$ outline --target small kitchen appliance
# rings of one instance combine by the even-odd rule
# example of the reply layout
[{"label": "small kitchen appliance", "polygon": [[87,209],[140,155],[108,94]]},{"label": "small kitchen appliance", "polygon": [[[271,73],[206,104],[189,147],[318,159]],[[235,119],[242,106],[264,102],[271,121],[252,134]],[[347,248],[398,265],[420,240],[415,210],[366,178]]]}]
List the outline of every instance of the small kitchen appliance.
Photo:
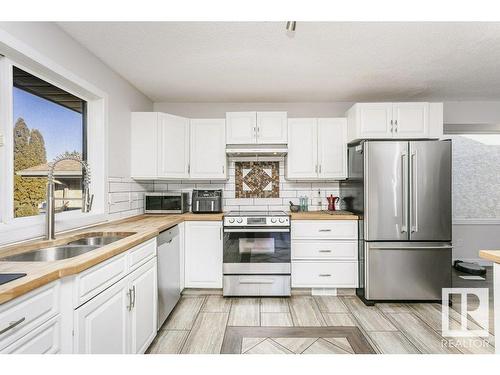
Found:
[{"label": "small kitchen appliance", "polygon": [[193,190],[192,195],[192,213],[222,213],[222,190]]},{"label": "small kitchen appliance", "polygon": [[145,193],[144,202],[144,212],[147,214],[158,214],[183,213],[189,210],[189,192],[182,192],[166,191],[164,192],[149,192]]}]

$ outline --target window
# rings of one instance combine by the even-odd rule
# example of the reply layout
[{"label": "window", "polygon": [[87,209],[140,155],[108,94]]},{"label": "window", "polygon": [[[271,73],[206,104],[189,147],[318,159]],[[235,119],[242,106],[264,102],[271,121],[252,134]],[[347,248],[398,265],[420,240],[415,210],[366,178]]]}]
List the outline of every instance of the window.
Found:
[{"label": "window", "polygon": [[[45,213],[46,201],[46,186],[49,164],[57,155],[72,154],[86,159],[86,101],[79,98],[39,78],[14,66],[13,71],[13,90],[12,94],[13,112],[13,157],[14,165],[13,204],[14,218],[39,215]],[[56,184],[55,199],[56,212],[68,211],[82,209],[82,170],[78,161],[66,160],[57,164],[54,173]]]},{"label": "window", "polygon": [[453,182],[452,186],[453,198],[453,219],[500,219],[500,213],[500,164],[500,127],[493,125],[446,125],[445,132],[452,140],[452,168]]}]

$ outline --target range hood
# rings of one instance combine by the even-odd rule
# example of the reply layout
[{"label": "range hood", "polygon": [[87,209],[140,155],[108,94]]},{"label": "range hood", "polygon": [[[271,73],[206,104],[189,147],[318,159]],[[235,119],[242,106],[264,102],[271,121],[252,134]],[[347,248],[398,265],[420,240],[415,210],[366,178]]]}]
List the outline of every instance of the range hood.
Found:
[{"label": "range hood", "polygon": [[228,144],[226,147],[226,154],[230,156],[283,156],[287,154],[288,150],[287,145],[281,144],[257,144],[241,145]]}]

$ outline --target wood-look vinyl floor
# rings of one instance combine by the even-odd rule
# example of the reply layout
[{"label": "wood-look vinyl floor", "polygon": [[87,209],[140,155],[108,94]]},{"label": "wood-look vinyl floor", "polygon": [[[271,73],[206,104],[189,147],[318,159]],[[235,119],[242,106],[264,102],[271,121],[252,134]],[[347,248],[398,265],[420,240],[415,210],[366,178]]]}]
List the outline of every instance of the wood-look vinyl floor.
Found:
[{"label": "wood-look vinyl floor", "polygon": [[[361,339],[376,353],[390,354],[407,353],[459,353],[470,354],[494,352],[492,337],[484,340],[484,345],[471,344],[471,339],[450,341],[441,336],[440,317],[440,304],[398,304],[382,303],[368,308],[356,296],[321,296],[295,295],[289,298],[225,298],[219,295],[187,295],[182,298],[147,351],[152,354],[209,353],[221,353],[228,344],[226,340],[233,340],[241,353],[256,354],[299,354],[320,353],[343,354],[371,352],[362,346],[354,348],[350,344],[349,337],[353,340],[352,332],[359,332]],[[452,309],[451,319],[458,319],[459,315]]]}]

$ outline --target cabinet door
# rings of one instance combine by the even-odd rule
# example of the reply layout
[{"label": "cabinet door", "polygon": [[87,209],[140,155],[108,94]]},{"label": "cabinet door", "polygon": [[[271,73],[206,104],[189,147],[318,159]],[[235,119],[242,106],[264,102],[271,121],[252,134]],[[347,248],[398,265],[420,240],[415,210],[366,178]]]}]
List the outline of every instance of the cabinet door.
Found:
[{"label": "cabinet door", "polygon": [[222,256],[223,252],[222,247],[222,222],[211,222],[189,221],[185,223],[185,288],[222,288]]},{"label": "cabinet door", "polygon": [[226,144],[251,144],[256,143],[256,112],[226,112]]},{"label": "cabinet door", "polygon": [[61,316],[58,315],[33,330],[32,331],[3,350],[0,353],[5,354],[53,354],[60,353],[61,349]]},{"label": "cabinet door", "polygon": [[190,123],[190,136],[191,140],[190,145],[190,161],[191,165],[190,178],[195,179],[225,179],[227,175],[227,166],[225,148],[225,119],[193,119]]},{"label": "cabinet door", "polygon": [[74,352],[80,354],[123,354],[129,352],[129,316],[130,296],[126,277],[110,287],[77,309],[75,311],[75,321]]},{"label": "cabinet door", "polygon": [[359,138],[392,138],[391,126],[392,116],[392,103],[360,103],[358,108],[359,130],[360,131]]},{"label": "cabinet door", "polygon": [[287,179],[316,179],[318,175],[317,172],[318,168],[317,135],[317,119],[313,118],[297,118],[288,120],[288,149],[286,175]]},{"label": "cabinet door", "polygon": [[[131,174],[132,178],[156,178],[158,169],[158,154],[157,150],[158,142],[158,118],[159,114],[155,112],[133,112],[131,116]],[[113,157],[121,158],[121,155],[109,155]]]},{"label": "cabinet door", "polygon": [[257,112],[257,143],[262,144],[287,144],[287,112]]},{"label": "cabinet door", "polygon": [[345,118],[323,118],[318,120],[318,174],[320,179],[345,179],[347,176],[347,122]]},{"label": "cabinet door", "polygon": [[427,137],[429,134],[429,103],[420,103],[416,102],[414,103],[393,103],[394,136],[398,138],[416,138]]},{"label": "cabinet door", "polygon": [[163,113],[159,115],[159,125],[158,148],[159,152],[158,175],[159,178],[170,178],[174,179],[181,178],[189,178],[189,119]]},{"label": "cabinet door", "polygon": [[157,287],[157,260],[156,257],[132,273],[129,278],[129,289],[132,290],[132,305],[130,319],[130,323],[131,353],[144,353],[157,334],[157,302],[158,298]]}]

